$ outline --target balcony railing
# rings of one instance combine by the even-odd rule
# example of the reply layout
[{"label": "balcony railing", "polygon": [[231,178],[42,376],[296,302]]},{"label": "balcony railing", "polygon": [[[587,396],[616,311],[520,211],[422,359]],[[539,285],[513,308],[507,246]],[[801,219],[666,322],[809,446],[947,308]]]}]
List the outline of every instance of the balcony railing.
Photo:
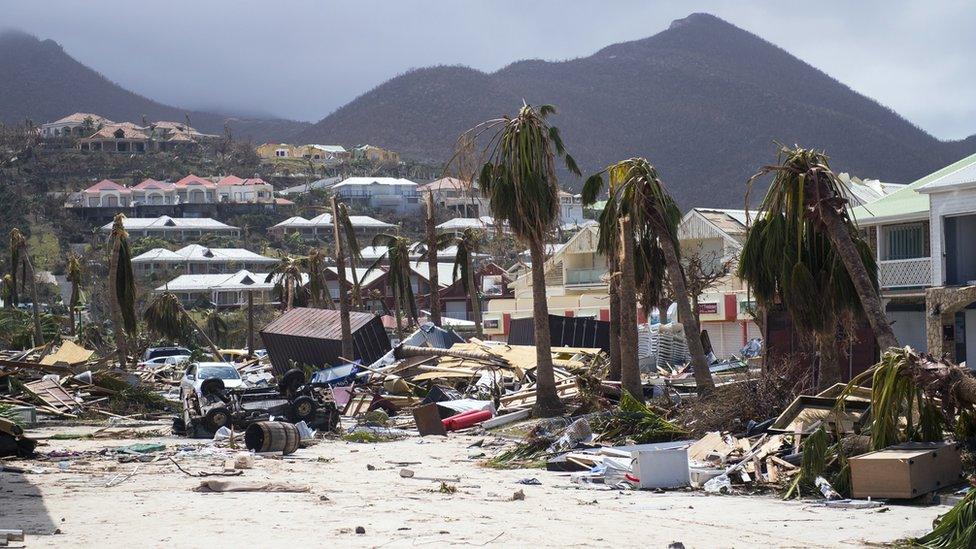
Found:
[{"label": "balcony railing", "polygon": [[565,285],[583,285],[602,284],[602,275],[607,271],[604,269],[566,269]]},{"label": "balcony railing", "polygon": [[930,257],[897,260],[883,260],[878,263],[880,284],[881,288],[888,289],[918,287],[927,287],[932,285],[932,270]]}]

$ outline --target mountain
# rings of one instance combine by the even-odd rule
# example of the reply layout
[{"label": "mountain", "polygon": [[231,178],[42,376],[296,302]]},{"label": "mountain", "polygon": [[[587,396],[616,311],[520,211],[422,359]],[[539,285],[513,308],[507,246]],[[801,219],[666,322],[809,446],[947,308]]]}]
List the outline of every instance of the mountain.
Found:
[{"label": "mountain", "polygon": [[0,122],[17,122],[29,119],[38,124],[55,120],[75,112],[87,112],[99,114],[115,121],[128,121],[140,123],[144,115],[149,121],[166,120],[181,122],[189,115],[191,125],[205,133],[223,134],[226,123],[235,136],[257,142],[285,139],[309,124],[302,122],[269,118],[243,118],[187,110],[162,104],[129,91],[116,84],[74,59],[52,40],[40,40],[33,36],[16,31],[7,31],[0,34],[0,74],[7,75],[0,80]]},{"label": "mountain", "polygon": [[[827,149],[835,170],[891,182],[908,182],[976,150],[976,137],[956,142],[941,142],[875,101],[857,93],[821,71],[756,36],[708,14],[694,14],[673,23],[667,30],[645,39],[608,46],[588,57],[558,62],[531,60],[516,62],[490,75],[467,67],[443,66],[419,69],[398,76],[368,92],[296,135],[296,142],[370,143],[400,151],[404,156],[435,160],[449,159],[458,134],[484,120],[515,112],[524,98],[529,104],[550,103],[558,108],[551,122],[560,128],[568,148],[586,173],[635,154],[650,158],[682,206],[742,207],[746,180],[762,165],[775,161],[775,142]],[[563,176],[561,185],[578,189],[582,181]]]}]

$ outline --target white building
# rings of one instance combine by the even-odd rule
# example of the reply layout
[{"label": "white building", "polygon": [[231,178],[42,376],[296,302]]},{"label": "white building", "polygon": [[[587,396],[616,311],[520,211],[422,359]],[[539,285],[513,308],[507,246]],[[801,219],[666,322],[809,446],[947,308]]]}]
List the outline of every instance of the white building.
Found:
[{"label": "white building", "polygon": [[976,363],[976,343],[976,309],[971,308],[974,299],[968,298],[976,283],[976,256],[973,252],[976,241],[976,155],[971,155],[928,175],[881,199],[854,209],[853,215],[866,235],[877,259],[879,284],[888,319],[899,342],[936,355],[946,354],[971,365]]},{"label": "white building", "polygon": [[[309,219],[298,216],[293,216],[267,229],[270,235],[281,238],[289,234],[298,233],[306,240],[321,240],[332,237],[333,231],[332,214],[324,213]],[[368,216],[350,215],[350,221],[356,233],[365,237],[370,237],[376,234],[397,227],[394,225]]]},{"label": "white building", "polygon": [[[249,293],[253,294],[253,303],[258,304],[270,304],[277,303],[273,291],[278,276],[273,277],[269,282],[267,273],[253,273],[246,270],[242,270],[235,273],[223,274],[185,274],[177,277],[166,284],[155,289],[157,293],[168,291],[176,295],[186,307],[214,305],[221,308],[246,306]],[[303,284],[308,282],[308,275],[303,275]]]},{"label": "white building", "polygon": [[459,217],[450,219],[439,224],[435,228],[438,233],[460,233],[466,229],[472,229],[484,231],[488,231],[494,228],[494,218],[490,216],[482,216],[478,218]]},{"label": "white building", "polygon": [[333,194],[340,200],[351,205],[408,214],[420,212],[419,194],[417,192],[417,184],[407,179],[388,177],[350,177],[336,184],[331,187]]},{"label": "white building", "polygon": [[62,137],[87,137],[100,127],[105,125],[114,124],[113,122],[99,115],[88,113],[74,113],[53,122],[42,124],[41,129],[42,136],[47,138]]},{"label": "white building", "polygon": [[175,251],[157,247],[131,259],[133,270],[138,274],[146,275],[162,271],[180,270],[187,274],[216,274],[236,272],[240,270],[256,271],[268,269],[280,260],[239,248],[210,248],[196,244],[192,244]]},{"label": "white building", "polygon": [[[166,215],[154,218],[125,218],[123,224],[131,239],[150,236],[175,241],[197,240],[205,234],[240,238],[240,229],[236,227],[227,225],[212,218],[173,218]],[[106,235],[110,234],[114,224],[110,222],[101,227],[101,232]]]},{"label": "white building", "polygon": [[581,225],[586,221],[583,212],[582,198],[580,194],[573,194],[560,189],[559,196],[559,203],[560,207],[559,216],[559,223],[561,226],[566,225]]}]

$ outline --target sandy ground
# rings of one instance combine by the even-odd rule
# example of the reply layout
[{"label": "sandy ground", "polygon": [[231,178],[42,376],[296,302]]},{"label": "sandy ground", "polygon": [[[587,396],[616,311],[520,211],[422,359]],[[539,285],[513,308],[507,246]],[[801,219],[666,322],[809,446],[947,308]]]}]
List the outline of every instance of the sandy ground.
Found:
[{"label": "sandy ground", "polygon": [[[28,533],[26,547],[288,547],[305,546],[398,547],[455,545],[524,547],[533,546],[665,546],[678,540],[688,547],[838,547],[890,541],[928,531],[933,519],[948,507],[889,506],[886,511],[826,509],[809,502],[783,502],[772,496],[713,496],[687,491],[662,493],[608,490],[571,484],[565,475],[538,470],[493,470],[479,466],[467,446],[483,436],[453,436],[369,444],[325,440],[301,450],[291,459],[260,459],[237,480],[269,480],[310,485],[310,493],[204,493],[193,491],[201,480],[184,475],[168,460],[142,464],[120,463],[112,457],[78,458],[64,471],[57,464],[19,461],[14,466],[38,465],[48,470],[41,474],[0,473],[0,528],[22,528]],[[52,440],[38,449],[97,450],[144,442],[164,442],[168,451],[181,446],[204,449],[207,442],[160,437],[134,440]],[[222,471],[223,456],[179,456],[180,465],[191,471]],[[405,465],[419,477],[460,477],[455,494],[440,492],[440,482],[401,477],[399,471]],[[538,477],[541,486],[518,485],[518,479]],[[105,485],[135,471],[135,475],[114,486]],[[525,500],[512,500],[513,492],[524,490]],[[95,427],[73,427],[73,432],[91,432]],[[39,434],[67,431],[61,428],[34,431]]]}]

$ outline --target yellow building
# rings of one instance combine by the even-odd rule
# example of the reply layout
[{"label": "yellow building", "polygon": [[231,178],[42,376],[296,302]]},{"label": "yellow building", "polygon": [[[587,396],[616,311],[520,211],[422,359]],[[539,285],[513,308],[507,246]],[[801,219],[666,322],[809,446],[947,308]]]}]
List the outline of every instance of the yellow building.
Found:
[{"label": "yellow building", "polygon": [[[605,257],[597,251],[597,246],[599,231],[594,225],[583,228],[566,243],[550,246],[549,257],[545,264],[547,301],[550,314],[566,316],[587,317],[609,321],[609,299],[606,279],[607,267]],[[511,319],[532,317],[533,311],[531,272],[525,270],[511,285],[515,297],[489,300],[487,310],[483,315],[485,335],[495,339],[506,339]]]},{"label": "yellow building", "polygon": [[303,158],[299,148],[289,144],[283,143],[265,143],[256,147],[256,151],[259,157],[263,159],[270,160],[288,158]]},{"label": "yellow building", "polygon": [[394,163],[400,163],[400,157],[399,153],[368,144],[354,149],[354,157],[358,159],[363,158],[373,162]]}]

